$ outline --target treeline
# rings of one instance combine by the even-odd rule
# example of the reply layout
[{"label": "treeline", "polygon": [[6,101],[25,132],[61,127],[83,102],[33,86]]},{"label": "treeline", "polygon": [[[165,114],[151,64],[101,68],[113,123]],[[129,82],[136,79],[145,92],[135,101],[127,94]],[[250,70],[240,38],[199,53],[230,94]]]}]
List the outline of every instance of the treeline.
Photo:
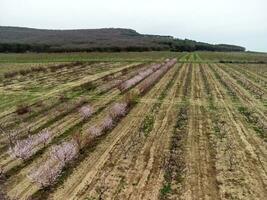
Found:
[{"label": "treeline", "polygon": [[260,60],[258,61],[247,61],[233,60],[219,60],[220,63],[229,64],[267,64],[267,61]]},{"label": "treeline", "polygon": [[14,53],[18,53],[31,52],[48,52],[50,48],[50,46],[45,44],[28,44],[10,43],[0,43],[0,52],[8,53],[10,52]]},{"label": "treeline", "polygon": [[161,42],[165,45],[145,46],[130,46],[122,47],[116,46],[94,47],[82,48],[74,47],[54,46],[43,44],[26,44],[10,43],[0,44],[0,52],[5,53],[14,53],[37,52],[76,52],[133,52],[154,51],[175,51],[179,52],[186,51],[190,52],[195,51],[226,51],[224,52],[231,51],[245,51],[245,48],[237,46],[231,45],[223,45],[225,44],[217,45],[213,45],[205,43],[195,42],[196,43],[188,42],[185,40],[174,41],[176,42]]},{"label": "treeline", "polygon": [[240,46],[233,45],[221,44],[215,45],[201,42],[197,42],[192,40],[185,39],[185,40],[174,39],[174,40],[166,42],[162,42],[165,44],[168,44],[170,48],[171,51],[190,51],[188,52],[197,51],[240,51],[245,51],[245,48]]},{"label": "treeline", "polygon": [[164,46],[133,46],[119,47],[115,46],[95,47],[82,48],[76,47],[53,46],[44,44],[24,44],[12,43],[6,44],[8,43],[2,44],[0,42],[0,52],[5,53],[15,53],[36,52],[59,52],[57,53],[64,52],[134,52],[153,51],[157,51],[170,50],[168,47]]}]

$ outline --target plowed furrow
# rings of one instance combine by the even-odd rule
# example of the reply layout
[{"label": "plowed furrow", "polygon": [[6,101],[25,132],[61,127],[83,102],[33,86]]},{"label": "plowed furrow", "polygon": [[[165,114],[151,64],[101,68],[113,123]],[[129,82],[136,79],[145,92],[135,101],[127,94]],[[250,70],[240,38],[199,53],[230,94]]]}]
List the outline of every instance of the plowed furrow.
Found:
[{"label": "plowed furrow", "polygon": [[[262,199],[266,192],[266,157],[266,146],[255,135],[248,132],[244,124],[240,121],[234,108],[230,101],[229,96],[225,99],[221,99],[217,102],[216,107],[221,109],[219,116],[219,120],[224,123],[220,130],[222,135],[215,141],[217,150],[216,157],[216,161],[217,181],[221,184],[219,185],[220,191],[220,198],[225,199],[231,198],[238,199]],[[214,78],[210,71],[206,71],[209,78],[210,84],[213,88],[221,93],[226,94],[221,86]],[[246,180],[242,178],[246,176]]]}]

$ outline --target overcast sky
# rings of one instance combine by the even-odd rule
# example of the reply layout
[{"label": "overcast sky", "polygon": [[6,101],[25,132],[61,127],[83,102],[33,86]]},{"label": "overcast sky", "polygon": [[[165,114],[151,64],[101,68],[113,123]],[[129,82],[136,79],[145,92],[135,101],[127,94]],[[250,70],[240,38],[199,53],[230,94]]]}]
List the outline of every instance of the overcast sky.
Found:
[{"label": "overcast sky", "polygon": [[80,28],[85,29],[110,27],[131,28],[141,33],[152,34],[171,35],[180,38],[185,38],[212,43],[227,43],[245,46],[248,50],[263,51],[267,52],[267,0],[162,0],[80,0],[0,0],[0,25],[5,26],[17,26],[52,29],[75,29]]}]

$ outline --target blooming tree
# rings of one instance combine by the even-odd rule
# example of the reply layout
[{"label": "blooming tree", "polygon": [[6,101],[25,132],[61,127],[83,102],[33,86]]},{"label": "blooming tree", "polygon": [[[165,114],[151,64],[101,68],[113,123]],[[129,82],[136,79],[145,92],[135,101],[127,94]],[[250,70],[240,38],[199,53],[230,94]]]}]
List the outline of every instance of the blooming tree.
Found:
[{"label": "blooming tree", "polygon": [[109,82],[105,84],[104,85],[99,87],[100,94],[101,93],[103,93],[115,87],[119,87],[120,85],[121,83],[122,85],[123,80],[118,79],[116,80],[111,81],[113,82]]},{"label": "blooming tree", "polygon": [[103,120],[102,126],[101,124],[103,130],[108,130],[112,128],[114,124],[112,117],[109,115]]},{"label": "blooming tree", "polygon": [[44,129],[44,130],[37,134],[28,136],[28,138],[22,140],[18,140],[14,142],[14,146],[10,147],[9,152],[11,156],[11,157],[20,159],[25,160],[27,159],[34,154],[36,150],[35,147],[41,144],[45,145],[51,140],[52,136],[52,132],[47,129]]},{"label": "blooming tree", "polygon": [[111,119],[115,119],[125,115],[127,111],[127,103],[115,103],[110,110],[110,116],[113,118]]},{"label": "blooming tree", "polygon": [[64,166],[67,163],[77,156],[79,151],[77,143],[73,140],[72,140],[68,142],[64,142],[61,144],[53,146],[50,152],[50,158],[59,162]]},{"label": "blooming tree", "polygon": [[88,139],[100,136],[104,133],[104,131],[108,130],[112,128],[114,124],[114,121],[121,117],[125,115],[127,111],[127,103],[116,103],[111,107],[110,111],[111,112],[107,115],[99,126],[95,125],[91,126],[87,131],[87,133],[89,136],[89,138]]},{"label": "blooming tree", "polygon": [[88,105],[84,105],[86,106],[82,106],[79,110],[80,113],[83,118],[84,119],[88,119],[93,113],[93,108],[90,106]]},{"label": "blooming tree", "polygon": [[28,178],[42,187],[45,187],[53,184],[56,180],[60,174],[63,167],[61,163],[55,163],[55,161],[53,160],[47,160],[46,162],[41,164],[40,167],[30,171],[28,175]]},{"label": "blooming tree", "polygon": [[36,183],[41,187],[45,187],[50,185],[53,184],[60,175],[64,167],[71,161],[76,158],[79,152],[78,146],[76,142],[73,140],[57,145],[54,145],[51,150],[48,158],[35,169],[30,171],[28,175],[29,179]]},{"label": "blooming tree", "polygon": [[158,80],[177,62],[177,60],[175,59],[171,59],[173,60],[165,61],[165,64],[159,69],[146,79],[141,83],[138,87],[140,93],[144,93]]},{"label": "blooming tree", "polygon": [[102,129],[103,131],[102,127],[100,127],[93,125],[95,126],[90,127],[87,132],[87,133],[93,137],[97,137],[101,135],[102,135]]},{"label": "blooming tree", "polygon": [[162,66],[159,64],[155,64],[153,65],[147,69],[141,71],[136,75],[128,80],[119,85],[118,87],[122,92],[137,84],[138,83],[151,74],[156,70]]}]

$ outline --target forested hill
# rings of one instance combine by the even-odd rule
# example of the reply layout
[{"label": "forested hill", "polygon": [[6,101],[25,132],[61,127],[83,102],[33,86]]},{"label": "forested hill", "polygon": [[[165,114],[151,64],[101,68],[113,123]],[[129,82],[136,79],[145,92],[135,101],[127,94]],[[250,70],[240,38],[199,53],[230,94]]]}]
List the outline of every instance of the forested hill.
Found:
[{"label": "forested hill", "polygon": [[117,28],[91,29],[63,30],[54,30],[38,29],[15,27],[0,26],[0,52],[26,52],[30,51],[35,52],[59,52],[92,51],[110,51],[114,52],[123,51],[159,51],[163,50],[180,51],[193,51],[197,50],[218,51],[245,51],[244,47],[232,45],[220,44],[217,45],[198,42],[191,40],[185,40],[177,39],[171,36],[146,35],[140,34],[134,30]]}]

